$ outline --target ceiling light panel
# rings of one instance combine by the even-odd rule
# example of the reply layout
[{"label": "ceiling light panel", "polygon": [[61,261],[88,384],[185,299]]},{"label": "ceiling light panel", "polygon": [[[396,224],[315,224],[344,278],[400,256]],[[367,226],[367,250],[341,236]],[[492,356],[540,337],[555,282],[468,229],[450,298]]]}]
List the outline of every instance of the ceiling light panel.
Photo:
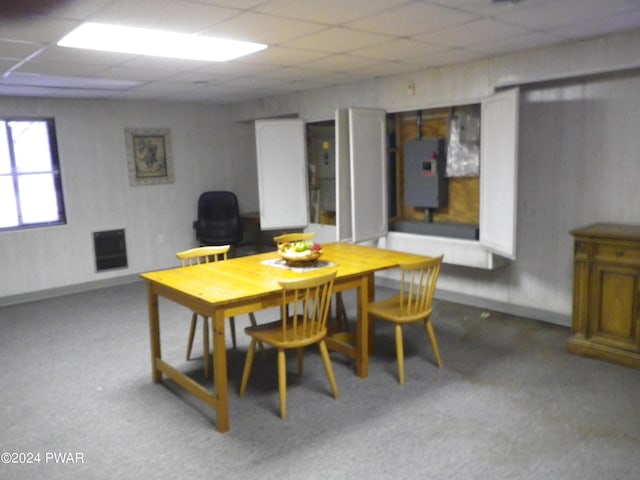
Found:
[{"label": "ceiling light panel", "polygon": [[85,23],[67,35],[58,42],[58,46],[152,56],[207,61],[225,61],[247,55],[268,48],[265,44],[194,35],[100,23]]}]

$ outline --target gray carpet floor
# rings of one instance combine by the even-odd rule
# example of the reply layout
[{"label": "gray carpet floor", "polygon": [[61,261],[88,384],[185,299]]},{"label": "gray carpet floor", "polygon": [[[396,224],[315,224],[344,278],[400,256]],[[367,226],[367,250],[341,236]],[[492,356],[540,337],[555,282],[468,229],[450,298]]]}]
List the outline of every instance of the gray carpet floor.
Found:
[{"label": "gray carpet floor", "polygon": [[[340,394],[338,401],[331,396],[319,355],[312,348],[306,356],[304,376],[295,375],[295,355],[290,355],[287,421],[279,419],[275,354],[270,351],[264,360],[258,355],[246,397],[239,398],[237,392],[248,342],[241,329],[248,324],[247,316],[237,317],[239,344],[237,350],[229,350],[230,406],[231,431],[222,435],[215,430],[215,413],[171,383],[152,384],[144,283],[137,283],[0,308],[0,415],[1,479],[293,479],[640,479],[640,371],[566,353],[567,328],[492,312],[437,300],[433,319],[445,367],[435,368],[427,337],[419,324],[405,332],[406,385],[398,385],[392,329],[379,323],[368,379],[356,378],[350,361],[335,353],[331,354]],[[184,361],[189,315],[185,308],[160,300],[163,357],[201,381],[201,359]],[[275,318],[273,312],[259,312],[258,321]],[[344,295],[352,314],[354,299]]]}]

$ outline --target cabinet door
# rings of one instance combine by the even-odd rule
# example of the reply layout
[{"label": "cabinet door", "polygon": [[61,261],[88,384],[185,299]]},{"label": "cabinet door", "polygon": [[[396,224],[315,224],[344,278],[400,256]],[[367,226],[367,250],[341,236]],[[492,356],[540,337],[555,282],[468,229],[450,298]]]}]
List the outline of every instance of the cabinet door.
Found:
[{"label": "cabinet door", "polygon": [[337,196],[337,221],[338,237],[340,241],[360,242],[377,239],[386,235],[388,231],[386,163],[386,112],[380,109],[358,108],[336,111],[336,142]]},{"label": "cabinet door", "polygon": [[306,227],[309,221],[305,129],[304,121],[298,119],[259,120],[255,122],[260,209],[260,224],[262,229],[279,229],[301,227]]},{"label": "cabinet door", "polygon": [[353,238],[351,191],[350,149],[349,130],[349,114],[347,109],[338,109],[335,114],[336,136],[335,142],[336,144],[335,152],[336,158],[336,216],[337,240],[343,242],[350,242]]},{"label": "cabinet door", "polygon": [[638,304],[640,297],[640,271],[639,267],[602,263],[593,264],[591,303],[591,317],[589,323],[589,338],[592,342],[632,351],[640,351],[640,320]]},{"label": "cabinet door", "polygon": [[517,198],[517,167],[519,92],[515,89],[496,94],[483,100],[481,108],[481,159],[480,190],[480,244],[488,250],[511,259],[515,259]]},{"label": "cabinet door", "polygon": [[388,231],[387,186],[386,174],[387,170],[386,161],[386,114],[384,110],[359,108],[350,108],[349,113],[349,134],[350,146],[352,226],[353,230],[353,242],[359,242],[377,239],[386,235]]}]

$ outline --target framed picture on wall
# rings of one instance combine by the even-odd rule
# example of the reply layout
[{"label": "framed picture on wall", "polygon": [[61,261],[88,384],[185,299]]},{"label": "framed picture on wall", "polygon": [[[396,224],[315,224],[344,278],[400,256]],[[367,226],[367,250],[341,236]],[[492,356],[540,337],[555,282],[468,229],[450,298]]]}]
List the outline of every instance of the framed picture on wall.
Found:
[{"label": "framed picture on wall", "polygon": [[169,129],[161,128],[126,128],[125,132],[129,179],[130,186],[150,185],[170,183],[174,182],[170,134]]}]

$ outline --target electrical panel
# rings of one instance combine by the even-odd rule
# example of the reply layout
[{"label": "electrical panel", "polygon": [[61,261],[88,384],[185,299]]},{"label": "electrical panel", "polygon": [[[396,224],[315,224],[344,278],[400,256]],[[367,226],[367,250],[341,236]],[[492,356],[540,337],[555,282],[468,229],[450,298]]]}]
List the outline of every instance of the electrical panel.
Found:
[{"label": "electrical panel", "polygon": [[404,155],[404,168],[405,206],[421,208],[442,208],[446,206],[448,197],[447,193],[446,168],[446,143],[444,139],[434,139],[426,138],[405,142],[403,147]]}]

